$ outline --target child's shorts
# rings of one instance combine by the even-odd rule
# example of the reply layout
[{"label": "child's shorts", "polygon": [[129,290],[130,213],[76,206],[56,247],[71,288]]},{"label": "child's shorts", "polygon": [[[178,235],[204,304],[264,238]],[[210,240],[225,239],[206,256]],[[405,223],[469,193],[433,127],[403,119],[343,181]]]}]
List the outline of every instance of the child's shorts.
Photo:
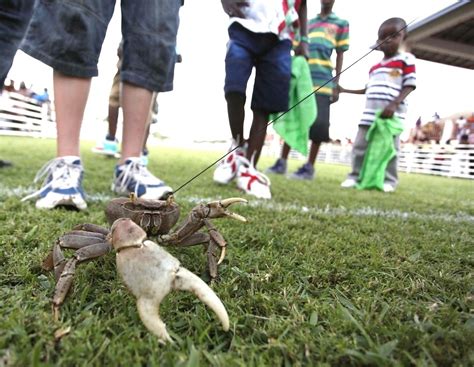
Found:
[{"label": "child's shorts", "polygon": [[313,124],[310,129],[309,136],[311,140],[315,143],[319,143],[326,142],[330,141],[329,133],[330,119],[330,101],[331,97],[326,95],[315,94],[317,105],[317,109],[318,113],[316,121]]},{"label": "child's shorts", "polygon": [[[70,76],[89,78],[98,75],[97,63],[108,25],[115,7],[115,0],[38,0],[27,34],[21,48],[28,54],[42,61],[57,71]],[[121,80],[154,91],[167,91],[172,89],[172,85],[176,55],[175,49],[177,32],[179,23],[179,10],[182,0],[121,0],[123,47],[123,61],[121,75]]]},{"label": "child's shorts", "polygon": [[12,0],[10,1],[0,0],[0,48],[1,52],[0,63],[0,88],[3,88],[5,79],[11,67],[13,58],[23,37],[28,25],[33,10],[34,4],[34,0]]},{"label": "child's shorts", "polygon": [[275,35],[271,33],[255,33],[248,30],[235,21],[229,28],[229,42],[225,61],[226,69],[225,85],[224,89],[225,93],[236,92],[246,95],[247,84],[253,68],[256,67],[255,82],[252,97],[251,108],[269,112],[280,112],[288,110],[289,89],[291,74],[291,40],[281,40]]}]

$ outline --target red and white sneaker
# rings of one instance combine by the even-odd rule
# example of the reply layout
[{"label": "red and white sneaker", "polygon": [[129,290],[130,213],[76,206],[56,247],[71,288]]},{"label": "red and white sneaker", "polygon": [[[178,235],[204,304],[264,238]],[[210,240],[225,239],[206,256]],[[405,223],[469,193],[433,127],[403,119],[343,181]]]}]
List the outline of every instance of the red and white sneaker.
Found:
[{"label": "red and white sneaker", "polygon": [[215,170],[213,175],[213,179],[216,183],[223,184],[227,184],[235,178],[237,174],[239,166],[244,162],[248,162],[245,156],[245,148],[239,147],[235,149],[236,145],[234,142],[229,150],[229,151],[233,151],[220,161]]},{"label": "red and white sneaker", "polygon": [[248,164],[243,164],[239,166],[237,174],[237,187],[245,192],[258,198],[265,199],[271,199],[271,194],[270,187],[271,183],[268,177],[262,173],[256,170],[252,165]]}]

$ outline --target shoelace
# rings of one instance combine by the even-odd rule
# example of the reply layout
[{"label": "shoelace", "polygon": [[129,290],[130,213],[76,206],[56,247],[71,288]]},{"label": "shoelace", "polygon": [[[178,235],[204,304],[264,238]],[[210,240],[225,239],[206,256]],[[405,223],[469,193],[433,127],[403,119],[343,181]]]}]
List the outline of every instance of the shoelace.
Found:
[{"label": "shoelace", "polygon": [[[73,187],[79,187],[80,176],[82,172],[82,167],[76,164],[69,163],[60,158],[56,158],[46,163],[37,173],[33,181],[35,185],[44,176],[46,176],[40,189],[33,193],[25,197],[20,201],[25,201],[40,195],[43,191],[57,183],[61,182],[61,184],[56,186]],[[47,181],[51,176],[51,180]]]},{"label": "shoelace", "polygon": [[147,179],[157,181],[155,184],[161,183],[161,181],[151,174],[145,166],[139,161],[134,160],[129,163],[125,165],[125,167],[120,174],[117,179],[120,192],[121,191],[127,191],[129,184],[134,183],[134,194],[138,195],[139,184],[146,184]]}]

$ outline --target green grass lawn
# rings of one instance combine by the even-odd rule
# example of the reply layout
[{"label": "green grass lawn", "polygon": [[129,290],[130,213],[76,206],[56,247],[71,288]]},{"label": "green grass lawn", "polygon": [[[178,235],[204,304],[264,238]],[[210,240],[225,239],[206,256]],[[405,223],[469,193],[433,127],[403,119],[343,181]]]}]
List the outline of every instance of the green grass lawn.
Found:
[{"label": "green grass lawn", "polygon": [[[111,197],[110,186],[114,160],[90,153],[91,144],[83,144],[84,186],[90,198],[88,210],[83,212],[56,210],[46,212],[35,209],[34,201],[20,202],[21,197],[29,193],[36,171],[55,154],[55,141],[0,136],[0,158],[14,161],[14,167],[0,170],[0,365],[125,366],[174,366],[401,365],[474,365],[474,286],[473,282],[474,218],[474,181],[402,173],[399,189],[393,194],[342,189],[338,186],[348,172],[348,167],[318,163],[316,181],[297,182],[272,175],[272,201],[255,200],[238,192],[234,185],[218,186],[213,183],[211,169],[178,192],[176,198],[184,214],[199,202],[242,195],[250,201],[248,205],[233,206],[235,211],[249,219],[246,224],[228,220],[214,220],[229,243],[228,256],[220,268],[220,278],[211,285],[228,309],[232,330],[224,332],[212,313],[192,295],[183,292],[170,294],[162,304],[161,315],[176,342],[162,347],[140,322],[133,299],[116,275],[114,253],[79,266],[73,287],[63,307],[60,320],[53,322],[50,302],[55,283],[53,275],[41,270],[40,264],[57,237],[76,224],[87,222],[105,225],[104,204]],[[204,152],[191,150],[155,148],[151,150],[150,170],[176,188],[220,156],[223,152]],[[200,275],[206,264],[201,247],[168,250],[192,271]],[[71,326],[71,333],[55,342],[54,331]],[[259,167],[266,168],[274,161],[263,157]],[[291,162],[290,168],[294,170],[299,162]]]}]

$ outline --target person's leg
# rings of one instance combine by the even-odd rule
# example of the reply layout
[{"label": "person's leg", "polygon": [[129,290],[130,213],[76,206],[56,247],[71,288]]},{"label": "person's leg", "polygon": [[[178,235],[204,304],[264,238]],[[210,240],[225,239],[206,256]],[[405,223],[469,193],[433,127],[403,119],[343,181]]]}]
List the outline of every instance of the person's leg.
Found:
[{"label": "person's leg", "polygon": [[176,38],[179,22],[179,14],[180,2],[169,0],[141,1],[121,0],[122,19],[123,53],[121,74],[122,84],[122,106],[124,115],[121,159],[116,168],[112,188],[118,194],[127,195],[132,192],[138,196],[147,199],[158,199],[172,191],[170,187],[149,172],[140,160],[147,127],[153,92],[162,92],[172,90],[173,84],[174,67],[176,58]]},{"label": "person's leg", "polygon": [[314,167],[322,142],[329,141],[329,130],[330,96],[325,95],[315,94],[318,113],[317,118],[310,128],[309,135],[311,142],[310,151],[308,157],[307,162],[300,167],[298,169],[291,177],[295,179],[310,180],[314,178],[315,174],[315,169]]},{"label": "person's leg", "polygon": [[250,132],[249,134],[248,145],[246,156],[253,166],[256,167],[258,162],[263,145],[265,140],[266,132],[268,121],[269,114],[263,111],[257,110],[253,110],[253,120]]},{"label": "person's leg", "polygon": [[55,102],[57,130],[57,157],[68,156],[80,156],[79,145],[80,131],[83,117],[91,82],[91,78],[79,78],[67,76],[59,72],[55,71],[53,75],[55,98]]},{"label": "person's leg", "polygon": [[119,164],[124,163],[127,158],[134,157],[140,157],[146,132],[148,125],[148,117],[152,99],[153,92],[143,88],[127,83],[123,83],[122,88],[122,104],[124,116],[123,130],[122,154]]},{"label": "person's leg", "polygon": [[254,58],[251,48],[253,40],[254,34],[247,30],[237,23],[233,23],[229,28],[229,41],[225,61],[225,78],[224,93],[227,105],[228,121],[232,137],[232,143],[228,153],[219,162],[214,171],[213,176],[214,182],[221,184],[227,184],[234,179],[241,164],[247,164],[245,156],[245,149],[244,126],[246,94],[247,83],[250,77],[253,68]]},{"label": "person's leg", "polygon": [[397,187],[398,183],[398,157],[400,145],[400,141],[399,136],[395,136],[397,137],[394,137],[394,143],[396,151],[396,155],[391,159],[387,166],[385,174],[385,178],[384,183],[389,185],[394,189]]},{"label": "person's leg", "polygon": [[254,118],[249,137],[249,149],[252,141],[252,147],[247,154],[248,158],[254,156],[254,166],[256,166],[264,143],[270,113],[275,112],[287,111],[289,99],[289,90],[291,75],[291,42],[288,40],[280,40],[273,34],[260,35],[260,44],[265,46],[261,48],[256,61],[256,73],[251,105],[254,114]]},{"label": "person's leg", "polygon": [[308,158],[308,164],[314,167],[320,148],[322,142],[326,142],[330,140],[329,136],[330,114],[330,96],[325,95],[315,94],[316,101],[318,110],[318,115],[315,122],[313,124],[310,129],[309,136],[312,141]]},{"label": "person's leg", "polygon": [[244,142],[244,136],[245,102],[246,98],[244,94],[237,92],[231,92],[226,94],[227,110],[229,123],[233,140],[235,141],[238,146],[243,146]]},{"label": "person's leg", "polygon": [[314,167],[317,156],[321,145],[321,142],[311,142],[310,151],[308,157],[308,163],[312,165]]},{"label": "person's leg", "polygon": [[352,154],[351,165],[351,171],[346,178],[353,180],[357,182],[359,178],[359,176],[363,163],[368,144],[367,139],[366,141],[366,136],[369,126],[364,125],[360,125],[355,139],[353,144],[352,151],[351,156]]},{"label": "person's leg", "polygon": [[[97,64],[102,43],[105,37],[107,26],[114,11],[114,2],[100,2],[94,1],[68,2],[51,0],[47,2],[38,1],[26,35],[21,47],[23,51],[54,68],[54,80],[57,129],[57,157],[49,162],[38,173],[46,178],[41,189],[25,198],[39,197],[36,203],[36,207],[50,209],[60,205],[72,206],[78,209],[85,209],[87,206],[82,188],[83,169],[79,156],[79,139],[82,120],[92,77],[97,75]],[[72,34],[70,30],[71,24],[80,24]]]},{"label": "person's leg", "polygon": [[109,105],[108,108],[108,131],[107,138],[110,140],[115,140],[116,136],[118,121],[119,111],[120,107],[116,106]]}]

